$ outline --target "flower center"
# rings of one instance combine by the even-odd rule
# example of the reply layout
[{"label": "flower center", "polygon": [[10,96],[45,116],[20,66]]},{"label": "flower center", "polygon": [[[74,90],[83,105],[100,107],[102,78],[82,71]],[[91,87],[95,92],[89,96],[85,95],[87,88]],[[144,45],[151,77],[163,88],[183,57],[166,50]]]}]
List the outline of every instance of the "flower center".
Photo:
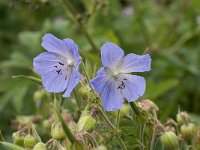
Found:
[{"label": "flower center", "polygon": [[74,61],[70,58],[68,58],[67,61],[67,66],[74,66]]},{"label": "flower center", "polygon": [[[66,70],[70,70],[68,69],[74,66],[74,62],[73,59],[69,58],[66,60],[66,59],[61,62],[60,60],[57,65],[53,66],[56,68],[56,72],[58,75],[62,75],[64,71],[65,73]],[[65,77],[65,81],[67,78],[67,74]]]},{"label": "flower center", "polygon": [[124,76],[120,75],[122,74],[117,71],[113,71],[112,73],[112,77],[114,78],[117,83],[117,89],[120,89],[121,90],[125,88],[125,81],[128,79],[124,78],[122,77]]}]

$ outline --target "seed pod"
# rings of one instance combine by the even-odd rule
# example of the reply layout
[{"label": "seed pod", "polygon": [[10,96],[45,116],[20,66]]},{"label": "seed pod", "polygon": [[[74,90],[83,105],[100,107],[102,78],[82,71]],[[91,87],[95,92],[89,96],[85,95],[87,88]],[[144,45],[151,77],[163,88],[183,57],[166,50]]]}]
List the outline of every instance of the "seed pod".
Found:
[{"label": "seed pod", "polygon": [[51,136],[55,139],[57,140],[61,140],[65,138],[66,136],[62,126],[61,122],[55,122],[52,124],[51,131]]},{"label": "seed pod", "polygon": [[177,123],[180,125],[186,124],[190,122],[190,118],[187,112],[180,112],[176,115]]},{"label": "seed pod", "polygon": [[104,145],[100,145],[95,148],[93,149],[96,150],[107,150],[107,149]]},{"label": "seed pod", "polygon": [[33,150],[47,150],[46,145],[44,143],[40,142],[38,143],[34,146]]},{"label": "seed pod", "polygon": [[139,106],[141,110],[148,112],[158,111],[159,109],[155,103],[148,99],[144,99],[144,100],[138,102],[138,106]]},{"label": "seed pod", "polygon": [[123,117],[127,116],[127,115],[129,112],[130,108],[128,104],[124,104],[123,106],[122,104],[122,107],[120,111],[120,116]]},{"label": "seed pod", "polygon": [[26,136],[24,140],[24,144],[26,148],[31,148],[32,149],[38,142],[37,138],[34,136],[29,134],[27,135]]},{"label": "seed pod", "polygon": [[15,143],[15,144],[23,147],[24,146],[24,142],[25,134],[21,134],[18,132],[16,132],[12,134],[13,143]]},{"label": "seed pod", "polygon": [[78,130],[78,132],[89,131],[93,130],[96,124],[96,120],[90,115],[82,115],[79,120],[77,124]]},{"label": "seed pod", "polygon": [[85,100],[88,98],[90,92],[90,88],[88,84],[87,86],[83,87],[82,86],[79,90],[79,94],[81,97],[82,98]]},{"label": "seed pod", "polygon": [[199,150],[200,148],[200,137],[196,137],[194,140],[194,148],[197,150]]},{"label": "seed pod", "polygon": [[161,135],[160,139],[162,143],[163,144],[165,149],[170,150],[177,150],[179,147],[178,139],[175,133],[170,131],[165,132],[163,135]]},{"label": "seed pod", "polygon": [[196,126],[194,124],[190,123],[187,125],[182,125],[180,129],[182,137],[185,141],[190,142],[194,136],[196,131]]}]

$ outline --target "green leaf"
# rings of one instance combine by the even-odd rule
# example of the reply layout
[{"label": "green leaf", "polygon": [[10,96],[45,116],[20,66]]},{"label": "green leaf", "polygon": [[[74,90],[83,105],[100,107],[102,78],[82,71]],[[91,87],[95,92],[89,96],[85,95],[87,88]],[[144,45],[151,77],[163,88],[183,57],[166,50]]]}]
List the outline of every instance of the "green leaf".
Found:
[{"label": "green leaf", "polygon": [[163,81],[156,84],[151,80],[148,82],[147,83],[147,89],[146,93],[144,97],[147,98],[152,99],[152,100],[156,99],[164,94],[169,90],[175,87],[176,85],[177,87],[178,81],[177,79],[169,79],[164,81]]},{"label": "green leaf", "polygon": [[200,123],[200,116],[198,114],[190,113],[189,114],[189,115],[192,121],[199,123]]},{"label": "green leaf", "polygon": [[8,150],[25,150],[25,149],[14,144],[6,142],[1,142],[0,140],[0,144],[4,146],[2,147],[4,147]]},{"label": "green leaf", "polygon": [[20,78],[29,80],[38,84],[42,85],[42,83],[41,79],[31,76],[21,75],[17,75],[19,76],[13,76],[13,78]]}]

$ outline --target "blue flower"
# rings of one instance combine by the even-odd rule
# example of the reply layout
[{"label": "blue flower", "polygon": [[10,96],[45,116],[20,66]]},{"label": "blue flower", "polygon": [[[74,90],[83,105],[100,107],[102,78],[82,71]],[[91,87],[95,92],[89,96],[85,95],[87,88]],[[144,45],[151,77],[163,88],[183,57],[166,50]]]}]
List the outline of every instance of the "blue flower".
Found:
[{"label": "blue flower", "polygon": [[60,92],[64,92],[63,96],[65,97],[69,97],[71,92],[73,89],[79,82],[82,77],[78,70],[79,65],[81,61],[81,59],[78,53],[78,48],[77,44],[75,44],[73,40],[67,38],[63,40],[57,39],[54,35],[50,34],[45,34],[42,39],[42,43],[41,45],[49,52],[44,52],[37,56],[34,60],[33,64],[35,71],[39,73],[42,77],[42,83],[44,87],[48,92],[52,92],[56,93]]},{"label": "blue flower", "polygon": [[144,78],[136,75],[132,75],[129,73],[134,72],[141,72],[150,71],[151,69],[151,59],[149,55],[148,54],[144,55],[129,54],[125,56],[124,55],[124,51],[119,47],[113,43],[109,42],[106,42],[101,48],[101,58],[103,67],[101,67],[96,76],[90,83],[93,87],[96,92],[100,93],[102,101],[103,106],[106,111],[112,111],[117,110],[121,108],[124,101],[124,97],[128,102],[130,102],[134,101],[144,94],[146,87],[146,83]]}]

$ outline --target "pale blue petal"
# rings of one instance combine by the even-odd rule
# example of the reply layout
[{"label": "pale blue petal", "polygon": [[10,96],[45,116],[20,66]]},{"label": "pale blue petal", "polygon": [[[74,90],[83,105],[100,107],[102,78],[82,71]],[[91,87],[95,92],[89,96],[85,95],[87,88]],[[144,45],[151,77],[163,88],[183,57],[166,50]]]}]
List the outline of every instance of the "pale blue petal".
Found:
[{"label": "pale blue petal", "polygon": [[125,85],[125,86],[121,91],[123,95],[123,97],[125,97],[129,103],[130,102],[137,100],[139,97],[143,96],[144,93],[146,88],[146,83],[144,78],[139,76],[127,74],[122,76],[123,79],[127,79],[123,81]]},{"label": "pale blue petal", "polygon": [[79,65],[81,61],[81,58],[78,52],[78,46],[75,42],[74,44],[74,41],[68,38],[67,38],[63,40],[65,44],[65,48],[68,49],[69,52],[71,56],[75,62],[75,67],[77,68]]},{"label": "pale blue petal", "polygon": [[63,97],[70,97],[72,91],[74,87],[78,84],[80,80],[83,76],[77,71],[75,70],[71,70],[71,72],[70,72],[67,85],[66,90],[63,95]]},{"label": "pale blue petal", "polygon": [[63,55],[65,56],[68,55],[68,49],[66,49],[64,41],[57,38],[53,35],[48,33],[49,34],[45,34],[42,39],[42,44],[41,44],[47,51]]},{"label": "pale blue petal", "polygon": [[64,63],[65,60],[64,59],[61,55],[50,52],[44,52],[42,53],[33,59],[33,62],[34,70],[40,74],[44,74],[43,75],[56,70],[55,66],[58,65],[59,62]]},{"label": "pale blue petal", "polygon": [[107,82],[109,79],[109,75],[105,68],[103,67],[101,67],[99,71],[98,71],[96,76],[92,81],[91,79],[90,83],[93,87],[95,90],[95,91],[99,92],[99,93],[103,91],[104,87],[105,87]]},{"label": "pale blue petal", "polygon": [[124,53],[122,49],[115,44],[110,42],[105,43],[100,49],[101,51],[101,57],[102,63],[104,67],[113,67],[116,63],[120,62],[123,57],[124,57]]},{"label": "pale blue petal", "polygon": [[120,92],[117,88],[116,83],[114,82],[107,82],[107,83],[104,88],[102,92],[101,93],[101,97],[103,106],[106,111],[113,111],[117,110],[121,108],[124,101],[124,100],[121,93]]},{"label": "pale blue petal", "polygon": [[58,92],[62,92],[66,89],[68,82],[69,71],[67,70],[62,70],[62,74],[59,74],[55,71],[49,72],[48,74],[42,75],[42,83],[45,89],[49,92],[53,92],[57,93]]},{"label": "pale blue petal", "polygon": [[117,110],[121,108],[124,100],[123,99],[122,95],[118,89],[116,84],[115,80],[109,77],[109,75],[104,67],[102,67],[98,72],[96,78],[93,79],[90,83],[93,87],[96,92],[100,93],[103,106],[106,111],[112,111]]},{"label": "pale blue petal", "polygon": [[150,71],[151,69],[151,59],[149,55],[148,54],[144,55],[129,54],[125,56],[122,62],[121,72],[125,73],[136,72],[141,72]]}]

